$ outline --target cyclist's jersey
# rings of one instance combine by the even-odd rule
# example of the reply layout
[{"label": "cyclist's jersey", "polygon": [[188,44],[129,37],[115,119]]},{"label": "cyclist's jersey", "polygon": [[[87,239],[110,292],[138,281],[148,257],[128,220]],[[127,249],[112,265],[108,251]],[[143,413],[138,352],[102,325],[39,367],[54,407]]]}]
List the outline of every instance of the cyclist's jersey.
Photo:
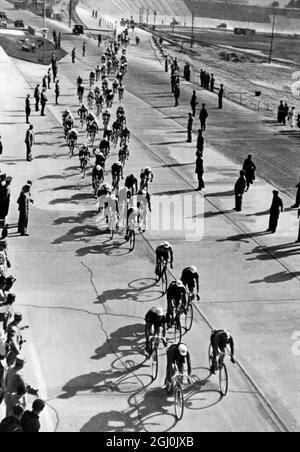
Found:
[{"label": "cyclist's jersey", "polygon": [[131,134],[128,128],[126,126],[125,130],[124,128],[121,134],[122,139],[123,138],[127,138],[129,139]]},{"label": "cyclist's jersey", "polygon": [[94,167],[92,174],[92,179],[95,180],[95,179],[102,180],[104,179],[104,172],[102,167],[100,170],[98,170],[95,168]]},{"label": "cyclist's jersey", "polygon": [[101,92],[99,87],[96,87],[94,91],[95,95],[95,96],[99,96]]},{"label": "cyclist's jersey", "polygon": [[122,204],[126,204],[131,197],[131,193],[129,189],[125,187],[123,187],[119,192],[119,203]]},{"label": "cyclist's jersey", "polygon": [[81,119],[86,117],[88,113],[88,109],[86,107],[82,107],[78,110],[78,114]]},{"label": "cyclist's jersey", "polygon": [[112,126],[113,130],[118,131],[116,132],[120,131],[121,127],[121,125],[119,121],[115,121]]},{"label": "cyclist's jersey", "polygon": [[98,130],[98,125],[94,120],[94,122],[90,124],[89,129],[90,132],[97,132]]},{"label": "cyclist's jersey", "polygon": [[170,246],[170,248],[162,247],[164,246],[159,246],[156,250],[156,254],[157,258],[163,260],[167,262],[169,258],[169,254],[173,252],[173,250]]},{"label": "cyclist's jersey", "polygon": [[96,104],[99,105],[103,105],[104,101],[104,99],[102,95],[98,96],[96,98]]},{"label": "cyclist's jersey", "polygon": [[79,95],[83,95],[85,90],[84,86],[80,85],[78,87],[78,93]]},{"label": "cyclist's jersey", "polygon": [[217,330],[213,332],[212,331],[211,340],[211,344],[216,350],[217,348],[224,353],[224,349],[225,350],[227,345],[231,345],[231,350],[234,350],[234,345],[232,336],[231,335],[228,339],[227,333],[223,330]]},{"label": "cyclist's jersey", "polygon": [[90,79],[94,79],[96,75],[95,72],[92,71],[90,74]]},{"label": "cyclist's jersey", "polygon": [[111,168],[111,171],[112,175],[120,175],[118,176],[122,175],[123,171],[123,167],[122,167],[121,163],[114,163]]},{"label": "cyclist's jersey", "polygon": [[196,282],[194,281],[199,281],[199,276],[197,272],[196,273],[192,271],[193,270],[189,267],[188,267],[184,269],[182,273],[181,279],[184,285],[188,285],[194,283]]},{"label": "cyclist's jersey", "polygon": [[120,94],[123,94],[124,92],[124,86],[119,86],[118,90]]},{"label": "cyclist's jersey", "polygon": [[87,121],[91,122],[95,121],[95,117],[93,113],[89,113],[86,118],[87,120]]},{"label": "cyclist's jersey", "polygon": [[154,178],[152,171],[142,171],[140,175],[141,180],[145,180],[146,178],[150,180],[152,183],[153,179],[153,176]]},{"label": "cyclist's jersey", "polygon": [[147,206],[151,212],[151,198],[149,193],[143,193],[143,194],[139,192],[137,198],[137,207],[140,209],[147,209]]},{"label": "cyclist's jersey", "polygon": [[79,159],[82,160],[90,158],[90,152],[89,150],[85,148],[81,148],[79,152]]},{"label": "cyclist's jersey", "polygon": [[190,375],[192,370],[190,354],[189,351],[186,356],[182,356],[179,351],[179,346],[178,344],[174,344],[168,349],[167,354],[168,361],[168,365],[174,365],[174,364],[178,367],[179,371],[182,371],[184,365],[188,366],[187,367],[188,374]]},{"label": "cyclist's jersey", "polygon": [[109,121],[111,117],[110,113],[103,113],[102,117],[103,119],[103,121]]},{"label": "cyclist's jersey", "polygon": [[65,125],[70,128],[74,127],[73,126],[74,121],[72,117],[69,116],[69,118],[68,116],[65,120]]},{"label": "cyclist's jersey", "polygon": [[80,77],[78,77],[77,80],[77,85],[81,85],[83,83],[83,79]]},{"label": "cyclist's jersey", "polygon": [[134,228],[134,227],[137,222],[138,214],[138,210],[134,207],[133,207],[129,209],[127,213],[127,219],[128,227]]},{"label": "cyclist's jersey", "polygon": [[100,151],[106,150],[110,148],[110,145],[108,140],[104,139],[100,142],[99,147]]},{"label": "cyclist's jersey", "polygon": [[116,113],[118,115],[124,115],[125,113],[124,107],[120,106],[119,106]]},{"label": "cyclist's jersey", "polygon": [[95,159],[96,159],[95,163],[95,166],[100,165],[102,167],[104,166],[106,159],[104,155],[103,156],[102,151],[100,154],[96,154],[94,151]]},{"label": "cyclist's jersey", "polygon": [[165,315],[160,317],[151,309],[150,309],[146,315],[145,317],[145,321],[148,325],[152,325],[156,328],[164,328],[167,322],[166,317]]},{"label": "cyclist's jersey", "polygon": [[126,157],[127,157],[128,151],[128,147],[126,146],[122,146],[124,147],[120,148],[119,152],[118,156],[119,154],[119,158]]},{"label": "cyclist's jersey", "polygon": [[133,175],[129,175],[129,177],[128,175],[125,182],[125,186],[130,189],[135,187],[136,185],[137,187],[137,180]]},{"label": "cyclist's jersey", "polygon": [[187,296],[187,292],[185,287],[178,287],[176,284],[176,282],[172,282],[169,287],[167,291],[167,295],[168,299],[171,299],[176,301],[177,302],[181,301],[185,301]]},{"label": "cyclist's jersey", "polygon": [[90,92],[89,93],[87,97],[89,100],[94,100],[95,96],[95,95],[92,91]]},{"label": "cyclist's jersey", "polygon": [[118,89],[119,85],[119,83],[116,79],[113,83],[113,87],[115,90]]}]

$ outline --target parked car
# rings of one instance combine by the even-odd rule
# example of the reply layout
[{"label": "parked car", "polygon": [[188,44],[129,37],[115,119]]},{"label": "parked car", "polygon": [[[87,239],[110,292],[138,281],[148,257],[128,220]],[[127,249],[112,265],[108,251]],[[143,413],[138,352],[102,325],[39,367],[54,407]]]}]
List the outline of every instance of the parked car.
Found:
[{"label": "parked car", "polygon": [[24,21],[22,20],[15,20],[14,24],[15,28],[25,28]]},{"label": "parked car", "polygon": [[0,20],[0,28],[7,28],[7,22],[3,20]]},{"label": "parked car", "polygon": [[226,23],[222,23],[218,25],[217,28],[220,29],[227,29],[227,24]]},{"label": "parked car", "polygon": [[76,35],[83,35],[84,33],[84,29],[83,25],[76,24],[73,29],[73,34]]}]

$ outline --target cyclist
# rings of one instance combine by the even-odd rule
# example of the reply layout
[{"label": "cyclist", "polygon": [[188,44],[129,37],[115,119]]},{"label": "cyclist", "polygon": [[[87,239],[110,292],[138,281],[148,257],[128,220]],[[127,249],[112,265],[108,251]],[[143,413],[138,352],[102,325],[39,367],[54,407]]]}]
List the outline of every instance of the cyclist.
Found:
[{"label": "cyclist", "polygon": [[96,108],[96,113],[97,117],[99,117],[102,111],[104,104],[104,99],[102,95],[100,94],[98,97],[97,95],[95,100]]},{"label": "cyclist", "polygon": [[77,144],[79,134],[75,128],[72,128],[69,133],[68,138],[68,143],[71,151],[71,147],[73,150],[72,154],[74,151],[74,149]]},{"label": "cyclist", "polygon": [[213,351],[213,361],[212,368],[210,369],[213,374],[215,374],[217,367],[217,359],[220,353],[225,353],[227,345],[231,346],[230,347],[231,355],[231,362],[235,365],[234,352],[234,341],[232,335],[228,332],[224,330],[213,330],[210,341]]},{"label": "cyclist", "polygon": [[113,123],[112,127],[113,133],[113,140],[115,144],[116,147],[119,138],[121,134],[121,125],[118,119]]},{"label": "cyclist", "polygon": [[156,335],[161,336],[163,342],[166,348],[167,345],[166,334],[166,316],[165,316],[162,308],[158,308],[152,307],[147,313],[145,317],[145,323],[146,321],[145,330],[145,334],[146,342],[145,351],[147,358],[149,358],[153,350],[151,350],[151,345],[149,340],[152,335]]},{"label": "cyclist", "polygon": [[64,128],[65,126],[65,122],[68,116],[71,115],[71,111],[67,109],[62,113],[62,123]]},{"label": "cyclist", "polygon": [[89,79],[90,83],[90,87],[92,87],[95,83],[96,75],[94,71],[91,71],[90,74]]},{"label": "cyclist", "polygon": [[107,129],[109,122],[111,118],[111,114],[110,113],[107,109],[103,112],[102,117],[103,121],[104,129]]},{"label": "cyclist", "polygon": [[91,90],[90,90],[88,95],[87,98],[89,109],[90,111],[93,107],[94,101],[95,99],[95,95],[93,91]]},{"label": "cyclist", "polygon": [[104,93],[108,88],[108,81],[106,77],[104,79],[103,77],[102,85],[102,89]]},{"label": "cyclist", "polygon": [[64,126],[65,136],[68,141],[69,132],[73,129],[74,124],[74,120],[72,115],[70,113],[65,119],[65,128]]},{"label": "cyclist", "polygon": [[104,170],[105,170],[105,166],[106,158],[103,152],[99,151],[95,148],[94,150],[93,148],[93,153],[95,157],[95,166],[96,166],[100,165],[103,169]]},{"label": "cyclist", "polygon": [[126,177],[125,184],[125,186],[131,191],[132,197],[138,190],[138,182],[136,178],[133,174],[130,174],[130,175]]},{"label": "cyclist", "polygon": [[199,275],[195,266],[191,266],[184,269],[182,273],[181,280],[186,288],[187,288],[190,294],[193,295],[195,291],[196,288],[197,292],[197,297],[198,301],[200,300],[199,291]]},{"label": "cyclist", "polygon": [[108,89],[106,97],[106,103],[108,108],[111,108],[113,104],[114,96],[113,90],[109,89]]},{"label": "cyclist", "polygon": [[119,102],[122,103],[124,96],[124,91],[125,89],[123,83],[122,85],[122,81],[119,85],[118,89],[119,97]]},{"label": "cyclist", "polygon": [[92,121],[94,122],[91,122],[88,128],[88,135],[89,135],[91,140],[91,144],[93,144],[97,133],[98,133],[99,129],[99,128],[98,124],[96,120]]},{"label": "cyclist", "polygon": [[170,266],[172,270],[173,266],[173,248],[170,244],[169,242],[165,242],[163,243],[157,247],[156,252],[156,268],[155,272],[157,276],[160,276],[160,270],[161,264],[162,266],[165,261],[166,263],[170,262]]},{"label": "cyclist", "polygon": [[123,168],[125,166],[125,162],[129,157],[129,150],[127,145],[125,143],[120,149],[118,154],[119,158],[119,161],[123,164]]},{"label": "cyclist", "polygon": [[136,226],[138,222],[138,218],[139,212],[137,208],[136,207],[132,207],[128,209],[127,216],[127,228],[125,238],[126,241],[128,241],[130,236],[130,232],[135,229]]},{"label": "cyclist", "polygon": [[[145,191],[140,190],[137,195],[137,207],[139,211],[138,222],[143,233],[144,232],[146,231],[147,208],[151,213],[151,199],[150,194]],[[143,225],[143,228],[141,228],[141,225]]]},{"label": "cyclist", "polygon": [[101,92],[100,88],[98,87],[100,86],[96,86],[94,90],[95,97],[100,96]]},{"label": "cyclist", "polygon": [[148,187],[149,182],[153,183],[154,176],[152,171],[151,168],[147,167],[146,169],[141,171],[140,178],[141,182],[140,183],[140,188],[141,190],[149,188]]},{"label": "cyclist", "polygon": [[125,144],[129,143],[131,134],[129,129],[128,129],[126,125],[125,128],[122,129],[121,134],[121,144],[127,145]]},{"label": "cyclist", "polygon": [[96,121],[96,118],[93,112],[90,111],[87,115],[86,118],[87,132],[88,130],[88,129],[90,125],[93,121]]},{"label": "cyclist", "polygon": [[113,190],[116,190],[119,184],[121,177],[123,180],[123,167],[121,163],[119,162],[117,162],[113,164],[111,168],[112,180],[112,184]]},{"label": "cyclist", "polygon": [[99,146],[99,150],[103,153],[106,158],[110,152],[110,143],[108,139],[107,138],[103,138],[100,142]]},{"label": "cyclist", "polygon": [[95,70],[96,80],[98,82],[100,78],[101,72],[100,66],[98,64]]},{"label": "cyclist", "polygon": [[[114,221],[116,224],[119,218],[118,215],[119,212],[118,207],[118,201],[114,194],[109,193],[104,201],[104,205],[106,222],[109,223],[109,218],[110,218],[114,217]],[[118,229],[118,226],[116,226],[116,229]]]},{"label": "cyclist", "polygon": [[119,119],[124,116],[125,116],[125,110],[123,106],[124,105],[119,105],[116,112],[117,118]]},{"label": "cyclist", "polygon": [[186,345],[182,343],[178,344],[173,344],[167,351],[167,365],[165,383],[164,388],[169,392],[171,388],[172,379],[177,372],[184,375],[185,371],[190,378],[192,370],[191,359],[190,354]]},{"label": "cyclist", "polygon": [[140,43],[140,39],[137,35],[136,37],[136,45],[138,46]]},{"label": "cyclist", "polygon": [[83,101],[83,100],[85,89],[83,85],[79,85],[77,91],[77,92],[79,103],[82,103]]},{"label": "cyclist", "polygon": [[113,93],[116,94],[118,90],[119,84],[119,82],[116,78],[113,82],[112,86],[113,88]]},{"label": "cyclist", "polygon": [[180,280],[172,282],[169,286],[167,290],[167,313],[168,327],[170,327],[174,324],[175,316],[175,311],[181,311],[186,312],[187,300],[187,291],[183,284]]},{"label": "cyclist", "polygon": [[102,166],[98,165],[97,165],[93,168],[92,175],[92,184],[96,197],[98,190],[99,186],[103,183],[104,177],[104,171]]},{"label": "cyclist", "polygon": [[85,121],[88,114],[88,109],[83,103],[82,105],[78,110],[78,115],[80,119],[81,122],[83,123]]},{"label": "cyclist", "polygon": [[79,155],[80,165],[81,171],[83,172],[85,166],[89,160],[90,158],[90,152],[88,147],[87,144],[84,143],[81,147],[79,151]]}]

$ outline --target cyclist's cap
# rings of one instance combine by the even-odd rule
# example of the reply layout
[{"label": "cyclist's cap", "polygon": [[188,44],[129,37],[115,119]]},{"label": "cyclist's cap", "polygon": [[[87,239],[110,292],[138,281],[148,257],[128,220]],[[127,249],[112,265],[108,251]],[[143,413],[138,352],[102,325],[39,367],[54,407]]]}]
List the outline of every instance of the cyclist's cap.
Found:
[{"label": "cyclist's cap", "polygon": [[12,293],[9,293],[7,296],[7,302],[8,304],[13,303],[14,303],[16,299],[16,295]]},{"label": "cyclist's cap", "polygon": [[177,287],[184,287],[184,286],[181,280],[177,280],[175,284],[176,284]]},{"label": "cyclist's cap", "polygon": [[14,318],[15,321],[21,321],[23,318],[22,314],[20,313],[15,313]]},{"label": "cyclist's cap", "polygon": [[225,330],[224,329],[224,333],[226,334],[228,341],[231,337],[231,333],[229,331]]},{"label": "cyclist's cap", "polygon": [[197,273],[197,269],[196,266],[191,266],[190,268],[193,273]]},{"label": "cyclist's cap", "polygon": [[162,317],[164,314],[163,309],[159,307],[160,308],[156,308],[156,314],[160,317]]},{"label": "cyclist's cap", "polygon": [[163,246],[167,248],[169,248],[171,246],[169,242],[163,242],[162,245]]},{"label": "cyclist's cap", "polygon": [[24,364],[26,362],[25,358],[21,355],[17,355],[16,360],[16,364]]},{"label": "cyclist's cap", "polygon": [[181,356],[187,356],[188,350],[187,346],[185,344],[181,344],[178,346],[178,350]]},{"label": "cyclist's cap", "polygon": [[96,168],[97,171],[100,171],[101,170],[101,166],[99,165],[97,165]]}]

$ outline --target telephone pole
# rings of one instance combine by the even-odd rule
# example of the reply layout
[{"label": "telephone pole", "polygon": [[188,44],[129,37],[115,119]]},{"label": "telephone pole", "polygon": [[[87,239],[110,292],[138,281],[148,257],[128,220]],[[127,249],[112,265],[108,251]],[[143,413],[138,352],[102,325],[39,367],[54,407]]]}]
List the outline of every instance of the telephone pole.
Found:
[{"label": "telephone pole", "polygon": [[192,22],[191,37],[191,42],[190,47],[193,48],[194,42],[194,24],[195,12],[193,9],[192,14]]},{"label": "telephone pole", "polygon": [[269,59],[269,63],[270,65],[272,61],[273,45],[274,41],[275,27],[277,14],[277,10],[275,8],[274,10],[274,14],[272,30],[271,41],[270,48]]}]

